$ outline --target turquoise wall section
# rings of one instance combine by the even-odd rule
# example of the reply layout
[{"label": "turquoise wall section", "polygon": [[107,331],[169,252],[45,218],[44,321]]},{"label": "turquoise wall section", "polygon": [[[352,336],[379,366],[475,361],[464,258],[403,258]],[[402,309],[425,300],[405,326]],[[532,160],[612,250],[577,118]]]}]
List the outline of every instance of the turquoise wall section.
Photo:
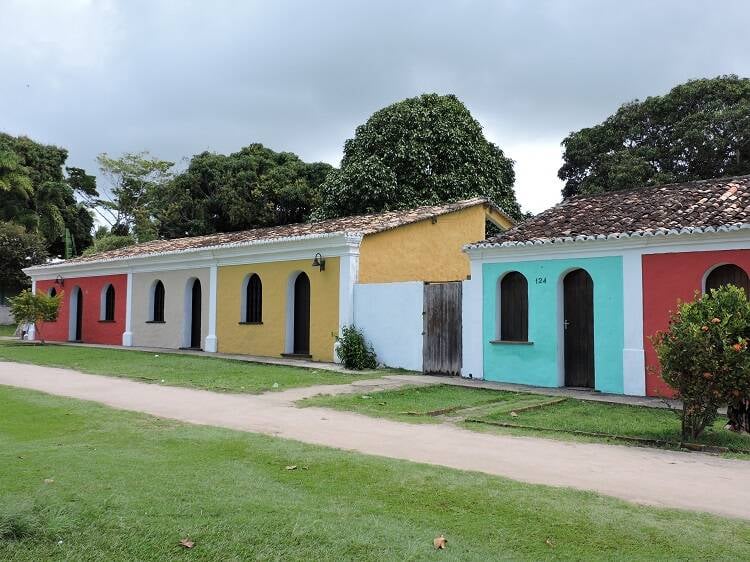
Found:
[{"label": "turquoise wall section", "polygon": [[[563,386],[562,321],[562,279],[570,270],[584,268],[592,278],[594,286],[595,389],[610,393],[623,393],[623,356],[624,334],[623,285],[622,257],[618,256],[611,257],[490,263],[483,264],[483,321],[484,379],[489,380],[549,387]],[[497,280],[510,271],[517,271],[525,275],[528,283],[529,322],[528,329],[530,344],[489,343],[497,338]]]}]

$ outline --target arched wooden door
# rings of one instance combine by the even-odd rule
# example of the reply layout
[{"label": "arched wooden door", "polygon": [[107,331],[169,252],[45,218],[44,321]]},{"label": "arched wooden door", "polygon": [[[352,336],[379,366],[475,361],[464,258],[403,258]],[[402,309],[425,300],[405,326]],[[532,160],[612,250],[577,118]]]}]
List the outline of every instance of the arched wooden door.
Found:
[{"label": "arched wooden door", "polygon": [[195,279],[192,286],[191,305],[191,319],[190,342],[190,347],[198,349],[201,347],[201,318],[202,298],[201,285],[199,280]]},{"label": "arched wooden door", "polygon": [[82,341],[82,332],[83,310],[83,296],[82,291],[79,286],[74,291],[75,305],[75,318],[74,341]]},{"label": "arched wooden door", "polygon": [[743,288],[749,299],[750,297],[750,281],[746,272],[738,266],[733,264],[728,264],[717,267],[711,271],[706,279],[705,287],[706,293],[711,289],[716,289],[723,286],[731,284]]},{"label": "arched wooden door", "polygon": [[293,351],[295,355],[310,355],[310,280],[306,274],[303,272],[297,276],[294,286],[294,328],[293,332],[294,336]]},{"label": "arched wooden door", "polygon": [[589,274],[583,269],[577,269],[567,274],[563,280],[564,338],[564,355],[565,385],[575,387],[594,388],[595,384],[594,349],[594,319],[593,296],[593,281]]}]

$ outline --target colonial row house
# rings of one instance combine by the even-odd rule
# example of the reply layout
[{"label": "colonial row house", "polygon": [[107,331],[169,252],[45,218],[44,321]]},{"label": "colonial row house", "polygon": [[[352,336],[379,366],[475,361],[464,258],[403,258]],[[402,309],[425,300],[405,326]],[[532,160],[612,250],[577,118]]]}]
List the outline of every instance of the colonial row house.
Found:
[{"label": "colonial row house", "polygon": [[258,356],[290,356],[322,361],[335,361],[334,340],[344,325],[358,324],[373,344],[382,364],[421,371],[423,342],[422,295],[425,283],[460,282],[469,275],[469,258],[461,251],[467,243],[484,237],[488,221],[503,230],[513,226],[513,220],[485,199],[475,198],[449,204],[221,234],[149,242],[61,262],[27,268],[34,291],[64,295],[57,321],[40,325],[45,340],[175,349],[181,348]]},{"label": "colonial row house", "polygon": [[471,279],[463,284],[463,376],[546,387],[583,387],[616,394],[668,396],[672,393],[660,376],[658,361],[650,337],[668,327],[669,316],[680,301],[692,300],[696,294],[730,283],[749,290],[750,254],[750,175],[612,192],[599,195],[573,197],[499,235],[465,248],[471,260]]}]

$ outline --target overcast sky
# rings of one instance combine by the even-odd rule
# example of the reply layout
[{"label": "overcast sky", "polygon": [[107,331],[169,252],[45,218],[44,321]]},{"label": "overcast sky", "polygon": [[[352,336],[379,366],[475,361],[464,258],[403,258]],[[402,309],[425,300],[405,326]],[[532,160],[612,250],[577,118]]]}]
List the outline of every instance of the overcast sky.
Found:
[{"label": "overcast sky", "polygon": [[68,148],[69,164],[96,171],[96,154],[146,150],[161,158],[178,161],[206,149],[228,154],[252,142],[299,154],[306,161],[322,160],[338,166],[344,142],[372,112],[397,100],[427,92],[455,93],[484,127],[486,135],[516,161],[518,198],[524,209],[538,212],[559,201],[560,142],[569,132],[600,122],[625,101],[662,93],[686,79],[733,73],[750,77],[750,2],[744,1],[458,1],[223,1],[0,0],[0,130]]}]

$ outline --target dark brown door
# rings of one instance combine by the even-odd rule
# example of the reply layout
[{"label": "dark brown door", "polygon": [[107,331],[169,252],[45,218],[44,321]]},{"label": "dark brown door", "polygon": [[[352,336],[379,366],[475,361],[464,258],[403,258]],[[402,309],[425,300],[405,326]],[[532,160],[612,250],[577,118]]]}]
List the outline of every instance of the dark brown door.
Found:
[{"label": "dark brown door", "polygon": [[727,264],[718,267],[711,271],[706,280],[706,293],[711,289],[716,289],[723,286],[731,284],[744,289],[746,294],[750,299],[750,281],[746,272],[738,266],[733,264]]},{"label": "dark brown door", "polygon": [[460,282],[450,282],[446,283],[427,283],[424,287],[423,359],[423,372],[436,374],[459,375],[462,363],[462,318],[461,311],[462,287]]},{"label": "dark brown door", "polygon": [[191,300],[191,326],[190,347],[198,349],[201,347],[201,308],[202,294],[200,281],[197,279],[193,282]]},{"label": "dark brown door", "polygon": [[308,277],[304,272],[299,274],[295,281],[294,292],[294,340],[293,353],[300,355],[309,355],[310,351],[310,282]]},{"label": "dark brown door", "polygon": [[565,386],[582,387],[595,388],[594,354],[593,282],[589,274],[583,269],[577,269],[567,274],[564,280],[563,294],[564,302],[564,352]]},{"label": "dark brown door", "polygon": [[77,290],[76,303],[76,318],[75,337],[75,341],[82,341],[82,331],[83,309],[83,295],[82,291],[79,287]]}]

